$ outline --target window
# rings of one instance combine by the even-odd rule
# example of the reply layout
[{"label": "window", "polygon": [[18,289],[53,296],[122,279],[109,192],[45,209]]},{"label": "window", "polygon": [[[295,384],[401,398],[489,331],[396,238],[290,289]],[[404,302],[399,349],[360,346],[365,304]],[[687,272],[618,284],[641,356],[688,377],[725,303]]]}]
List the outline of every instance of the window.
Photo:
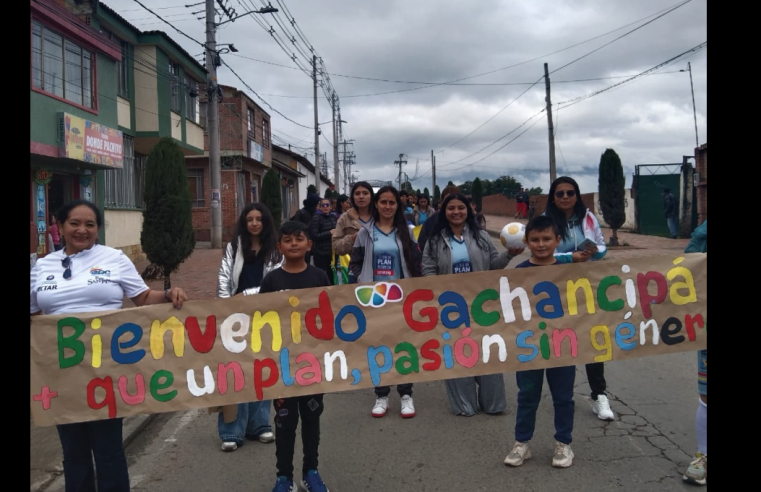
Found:
[{"label": "window", "polygon": [[254,121],[254,112],[251,108],[247,108],[247,123],[248,133],[253,136],[254,134],[255,125]]},{"label": "window", "polygon": [[171,96],[170,109],[177,113],[181,113],[181,104],[182,96],[180,90],[181,81],[180,76],[180,69],[178,64],[170,62],[169,64],[170,86]]},{"label": "window", "polygon": [[201,208],[205,207],[203,180],[204,180],[204,169],[188,169],[187,176],[188,184],[192,201],[192,208]]},{"label": "window", "polygon": [[122,40],[121,42],[121,52],[122,58],[118,65],[118,95],[124,98],[129,98],[128,79],[128,61],[130,54],[130,44]]},{"label": "window", "polygon": [[123,147],[124,151],[123,168],[105,171],[105,207],[110,208],[143,210],[144,206],[144,173],[147,156],[134,153],[134,139],[127,135],[123,135],[124,141]]},{"label": "window", "polygon": [[268,148],[269,148],[269,126],[268,121],[263,119],[262,122],[262,137],[263,147]]},{"label": "window", "polygon": [[33,20],[32,63],[32,79],[33,87],[81,106],[92,109],[94,108],[93,80],[94,64],[92,53],[37,22]]},{"label": "window", "polygon": [[[186,100],[185,104],[186,110],[186,118],[191,121],[197,124],[200,124],[199,113],[198,88],[198,82],[186,76],[185,81]],[[193,96],[190,94],[196,94]]]}]

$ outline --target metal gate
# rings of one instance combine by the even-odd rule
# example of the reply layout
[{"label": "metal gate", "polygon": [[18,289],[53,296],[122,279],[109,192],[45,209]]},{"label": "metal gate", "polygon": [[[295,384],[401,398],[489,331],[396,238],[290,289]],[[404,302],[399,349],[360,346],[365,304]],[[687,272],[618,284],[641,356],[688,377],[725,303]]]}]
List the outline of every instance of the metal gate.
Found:
[{"label": "metal gate", "polygon": [[680,180],[682,163],[674,163],[672,164],[647,164],[635,166],[634,186],[636,190],[636,220],[638,232],[642,234],[666,237],[671,237],[664,213],[664,203],[663,190],[668,187],[678,203],[680,203]]}]

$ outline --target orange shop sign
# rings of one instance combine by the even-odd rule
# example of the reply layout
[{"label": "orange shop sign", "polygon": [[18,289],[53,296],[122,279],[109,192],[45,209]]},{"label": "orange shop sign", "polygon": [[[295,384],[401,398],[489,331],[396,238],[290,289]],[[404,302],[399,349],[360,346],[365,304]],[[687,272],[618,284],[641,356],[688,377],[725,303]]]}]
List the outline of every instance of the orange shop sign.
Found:
[{"label": "orange shop sign", "polygon": [[104,167],[121,169],[123,165],[124,152],[122,131],[66,113],[59,113],[59,156],[95,164]]}]

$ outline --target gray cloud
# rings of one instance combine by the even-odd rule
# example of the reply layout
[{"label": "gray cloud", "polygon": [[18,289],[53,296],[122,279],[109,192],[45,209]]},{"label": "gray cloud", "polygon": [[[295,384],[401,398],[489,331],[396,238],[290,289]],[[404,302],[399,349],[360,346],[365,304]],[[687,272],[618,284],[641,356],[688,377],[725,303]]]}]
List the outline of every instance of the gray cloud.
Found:
[{"label": "gray cloud", "polygon": [[[678,3],[667,1],[610,2],[602,0],[540,0],[529,2],[426,0],[359,1],[355,0],[287,0],[285,4],[332,73],[401,80],[441,82],[470,76],[529,60],[567,47],[641,19]],[[430,150],[441,151],[479,127],[529,86],[441,86],[371,97],[348,96],[414,88],[417,84],[396,84],[332,76],[331,80],[340,96],[345,137],[353,140],[358,164],[354,169],[362,179],[397,179],[393,162],[401,152],[407,154],[407,171],[418,188],[430,187]],[[557,172],[577,177],[584,191],[597,190],[597,167],[601,153],[610,146],[620,154],[629,185],[635,164],[681,162],[682,155],[692,154],[695,143],[692,103],[688,73],[653,74],[559,111],[556,139]],[[595,53],[551,75],[553,103],[568,100],[612,85],[624,79],[563,83],[568,80],[625,76],[639,73],[707,40],[706,0],[695,0]],[[437,176],[440,187],[450,179],[457,183],[479,176],[490,179],[508,173],[527,186],[549,186],[546,116],[517,140],[487,159],[469,167],[520,133],[525,127],[483,151],[452,165],[500,138],[544,107],[544,84],[543,80],[473,135],[437,155]],[[313,119],[311,79],[301,72],[265,64],[226,54],[224,59],[270,104],[294,120],[311,126]],[[553,71],[636,27],[642,21],[588,43],[513,68],[465,81],[472,83],[503,83],[534,82],[542,76],[545,61]],[[235,44],[241,55],[294,67],[290,59],[251,17],[231,22],[219,31],[218,42]],[[707,142],[707,48],[658,72],[670,72],[686,68],[688,59],[692,64],[700,143]],[[204,25],[188,14],[200,7],[155,10],[195,39],[204,40]],[[314,146],[309,129],[298,127],[272,113],[272,132],[299,146]],[[147,11],[120,12],[140,28],[165,30],[192,54],[202,49],[151,18]],[[260,1],[227,0],[240,13],[261,5]],[[131,0],[111,0],[106,3],[118,11],[140,8]],[[244,87],[224,66],[218,74],[223,84]],[[330,119],[329,105],[320,92],[320,122]],[[154,0],[149,7],[177,7],[177,0]],[[259,19],[281,31],[270,15],[259,15]],[[323,138],[319,146],[332,162],[331,149]],[[329,124],[323,134],[333,140]]]}]

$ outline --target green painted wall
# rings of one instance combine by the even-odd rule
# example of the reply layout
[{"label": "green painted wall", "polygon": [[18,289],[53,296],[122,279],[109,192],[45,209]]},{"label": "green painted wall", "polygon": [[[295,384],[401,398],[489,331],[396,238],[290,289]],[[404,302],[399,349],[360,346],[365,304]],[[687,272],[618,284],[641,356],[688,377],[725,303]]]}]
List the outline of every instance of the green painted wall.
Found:
[{"label": "green painted wall", "polygon": [[115,61],[97,52],[96,57],[96,65],[98,114],[94,114],[30,89],[30,112],[33,116],[30,120],[30,140],[36,142],[57,146],[57,112],[64,112],[106,125],[112,128],[118,128],[116,96],[117,98],[117,69]]},{"label": "green painted wall", "polygon": [[171,105],[171,92],[169,80],[169,58],[166,53],[157,47],[156,52],[156,60],[157,65],[156,69],[158,74],[157,81],[158,96],[159,132],[160,136],[167,136],[171,137],[172,134],[170,109]]}]

